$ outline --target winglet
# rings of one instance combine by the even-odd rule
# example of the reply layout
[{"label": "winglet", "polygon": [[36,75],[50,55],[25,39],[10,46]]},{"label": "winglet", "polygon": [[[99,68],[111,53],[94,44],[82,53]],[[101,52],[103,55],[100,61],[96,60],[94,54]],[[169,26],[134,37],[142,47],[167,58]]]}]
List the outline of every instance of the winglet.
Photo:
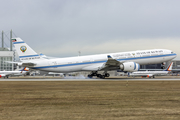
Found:
[{"label": "winglet", "polygon": [[113,58],[109,55],[107,55],[108,58]]}]

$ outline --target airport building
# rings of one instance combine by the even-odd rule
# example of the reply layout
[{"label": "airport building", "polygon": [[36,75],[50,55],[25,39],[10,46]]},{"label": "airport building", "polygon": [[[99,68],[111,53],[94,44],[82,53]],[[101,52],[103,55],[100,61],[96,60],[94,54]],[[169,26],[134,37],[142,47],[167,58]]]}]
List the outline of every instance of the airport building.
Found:
[{"label": "airport building", "polygon": [[14,57],[13,59],[13,51],[10,51],[6,48],[0,48],[0,71],[5,71],[3,70],[8,71],[13,71],[14,69],[13,64],[6,62],[9,61],[13,61]]},{"label": "airport building", "polygon": [[180,69],[180,60],[173,60],[173,68],[171,69]]},{"label": "airport building", "polygon": [[151,64],[149,65],[140,65],[140,69],[161,69],[161,64]]},{"label": "airport building", "polygon": [[[180,73],[180,60],[173,60],[171,61],[165,62],[164,68],[166,69],[169,65],[172,61],[173,62],[172,71],[172,73]],[[153,64],[149,65],[142,65],[140,66],[140,70],[153,70],[151,71],[158,70],[164,70],[161,68],[161,64]]]},{"label": "airport building", "polygon": [[[2,31],[2,40],[0,50],[0,71],[5,71],[3,70],[8,71],[13,71],[14,69],[14,65],[12,63],[8,63],[9,61],[13,61],[14,59],[14,51],[12,51],[12,43],[10,39],[10,51],[9,49],[4,47],[4,34]],[[11,32],[11,37],[12,35],[12,30]]]}]

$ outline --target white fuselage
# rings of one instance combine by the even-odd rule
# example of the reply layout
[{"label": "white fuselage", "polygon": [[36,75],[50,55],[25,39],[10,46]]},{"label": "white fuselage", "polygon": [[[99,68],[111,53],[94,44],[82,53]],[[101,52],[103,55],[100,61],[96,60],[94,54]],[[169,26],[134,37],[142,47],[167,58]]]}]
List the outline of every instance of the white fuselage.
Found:
[{"label": "white fuselage", "polygon": [[130,76],[134,76],[132,77],[139,76],[146,77],[159,76],[163,76],[168,74],[170,72],[168,71],[140,71],[136,72],[130,73]]},{"label": "white fuselage", "polygon": [[137,63],[141,65],[148,64],[153,64],[160,63],[171,60],[176,57],[176,54],[169,50],[163,49],[153,49],[151,50],[143,50],[127,52],[111,53],[107,54],[91,55],[86,56],[70,57],[66,58],[46,59],[39,59],[31,60],[27,59],[28,62],[35,63],[35,66],[29,67],[32,69],[38,69],[44,71],[59,72],[64,73],[68,72],[85,71],[98,71],[102,65],[103,66],[106,63],[108,59],[107,56],[109,55],[114,59],[122,63],[127,62],[133,62]]},{"label": "white fuselage", "polygon": [[16,75],[23,75],[27,73],[27,71],[0,71],[0,76],[5,77],[3,76]]}]

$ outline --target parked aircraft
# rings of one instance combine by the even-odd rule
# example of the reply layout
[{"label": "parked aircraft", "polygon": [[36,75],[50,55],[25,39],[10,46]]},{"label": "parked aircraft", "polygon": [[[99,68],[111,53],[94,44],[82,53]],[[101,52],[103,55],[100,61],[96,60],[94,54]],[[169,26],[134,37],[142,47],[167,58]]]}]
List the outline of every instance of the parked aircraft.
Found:
[{"label": "parked aircraft", "polygon": [[25,75],[29,70],[29,68],[24,67],[23,69],[18,71],[19,70],[15,71],[0,71],[0,79],[2,77],[7,78],[11,75]]},{"label": "parked aircraft", "polygon": [[[109,75],[108,71],[112,70],[116,70],[120,69],[124,71],[132,72],[134,71],[138,71],[140,67],[140,65],[147,64],[151,64],[162,63],[173,59],[176,57],[176,53],[174,53],[170,50],[162,49],[142,50],[126,52],[111,53],[105,54],[90,55],[84,56],[71,57],[61,58],[55,58],[49,59],[40,55],[39,55],[20,38],[13,38],[12,40],[21,62],[16,64],[22,66],[27,67],[31,69],[36,69],[44,71],[53,72],[65,73],[83,71],[91,71],[91,74],[88,75],[89,78],[96,76],[102,78],[109,77]],[[102,74],[98,74],[98,71],[104,71],[104,73]]]},{"label": "parked aircraft", "polygon": [[165,70],[161,71],[139,71],[130,73],[129,75],[133,77],[137,77],[138,76],[151,78],[151,77],[155,78],[155,76],[163,76],[168,74],[172,69],[173,62],[171,62],[171,63]]}]

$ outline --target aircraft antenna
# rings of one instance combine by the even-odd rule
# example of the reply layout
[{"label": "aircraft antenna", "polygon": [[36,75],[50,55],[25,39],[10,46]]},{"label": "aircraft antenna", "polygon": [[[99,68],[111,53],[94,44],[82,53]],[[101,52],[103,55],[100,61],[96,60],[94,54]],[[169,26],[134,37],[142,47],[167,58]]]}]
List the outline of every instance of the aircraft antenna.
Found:
[{"label": "aircraft antenna", "polygon": [[78,51],[79,55],[80,57],[81,55],[81,51]]}]

